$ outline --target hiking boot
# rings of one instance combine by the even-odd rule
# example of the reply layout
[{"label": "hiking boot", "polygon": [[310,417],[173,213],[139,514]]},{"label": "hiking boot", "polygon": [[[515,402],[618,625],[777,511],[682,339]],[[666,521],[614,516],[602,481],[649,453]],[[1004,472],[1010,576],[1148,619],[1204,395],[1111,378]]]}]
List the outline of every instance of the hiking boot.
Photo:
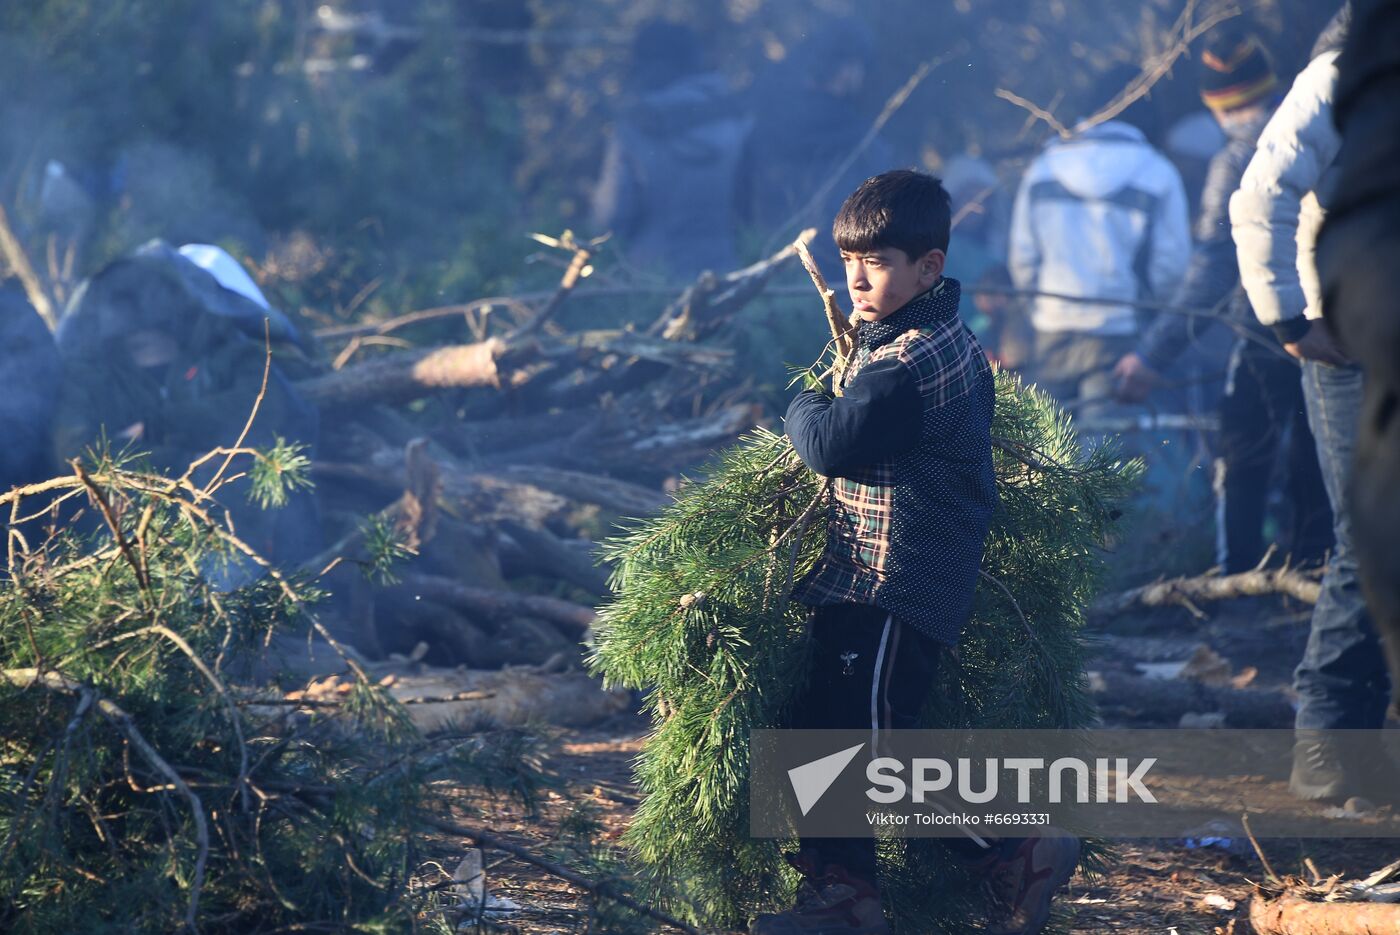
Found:
[{"label": "hiking boot", "polygon": [[995,902],[1005,914],[993,919],[987,931],[991,935],[1039,935],[1049,918],[1051,904],[1055,894],[1072,876],[1077,866],[1080,849],[1079,839],[1066,835],[1025,838],[1007,855],[990,862],[985,871]]},{"label": "hiking boot", "polygon": [[1295,797],[1310,801],[1342,801],[1357,792],[1355,778],[1348,773],[1334,744],[1322,735],[1300,736],[1294,744],[1292,769],[1289,784],[1290,791]]},{"label": "hiking boot", "polygon": [[889,929],[883,914],[879,890],[874,883],[853,874],[840,864],[827,864],[818,876],[811,853],[786,854],[788,860],[804,877],[793,909],[782,913],[760,915],[750,926],[750,935],[889,935]]}]

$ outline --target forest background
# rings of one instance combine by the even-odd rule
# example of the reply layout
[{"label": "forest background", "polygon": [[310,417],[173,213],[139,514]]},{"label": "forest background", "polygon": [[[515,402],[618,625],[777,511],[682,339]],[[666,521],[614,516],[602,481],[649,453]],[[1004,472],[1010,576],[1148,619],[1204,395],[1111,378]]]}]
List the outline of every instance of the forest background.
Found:
[{"label": "forest background", "polygon": [[[559,271],[538,262],[528,232],[571,228],[589,236],[588,208],[636,25],[655,16],[688,23],[705,38],[712,61],[740,95],[751,92],[824,15],[856,14],[873,27],[880,50],[861,102],[872,118],[923,60],[949,54],[892,118],[884,132],[901,158],[936,172],[951,155],[968,150],[1000,163],[1026,161],[1050,130],[994,94],[1002,87],[1053,109],[1067,123],[1105,103],[1091,98],[1095,78],[1114,65],[1161,53],[1186,0],[886,0],[861,4],[844,0],[244,0],[29,0],[0,6],[0,197],[60,298],[74,282],[151,237],[220,243],[248,262],[275,304],[320,326],[550,286]],[[1244,4],[1286,76],[1295,73],[1335,4],[1298,0],[1260,0]],[[91,199],[78,230],[48,239],[36,209],[50,161],[58,161]],[[1186,55],[1152,93],[1165,122],[1196,108],[1194,61]],[[752,232],[751,260],[770,232]],[[1226,7],[1202,4],[1197,20]],[[610,272],[606,250],[597,265]]]}]

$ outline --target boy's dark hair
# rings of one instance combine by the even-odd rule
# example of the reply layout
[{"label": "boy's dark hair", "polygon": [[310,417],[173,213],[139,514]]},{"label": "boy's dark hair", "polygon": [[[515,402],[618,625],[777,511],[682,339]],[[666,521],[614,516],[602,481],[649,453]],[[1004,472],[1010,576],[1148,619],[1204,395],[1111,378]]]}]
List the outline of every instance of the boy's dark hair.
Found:
[{"label": "boy's dark hair", "polygon": [[833,223],[833,237],[840,250],[853,253],[862,253],[885,248],[901,249],[912,262],[933,249],[947,250],[950,238],[951,218],[950,197],[938,178],[922,172],[901,169],[886,172],[865,181],[844,202]]}]

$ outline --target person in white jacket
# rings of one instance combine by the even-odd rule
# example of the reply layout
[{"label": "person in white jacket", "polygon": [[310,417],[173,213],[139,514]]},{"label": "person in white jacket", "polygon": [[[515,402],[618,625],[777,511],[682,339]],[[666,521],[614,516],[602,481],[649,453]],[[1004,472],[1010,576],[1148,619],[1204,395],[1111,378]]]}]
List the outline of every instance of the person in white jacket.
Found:
[{"label": "person in white jacket", "polygon": [[1286,350],[1301,361],[1304,397],[1327,493],[1333,509],[1335,542],[1311,621],[1308,644],[1293,677],[1299,703],[1295,721],[1295,746],[1290,788],[1299,798],[1336,800],[1376,792],[1365,787],[1365,764],[1345,762],[1324,730],[1380,728],[1384,720],[1389,686],[1385,661],[1361,592],[1351,530],[1352,508],[1348,482],[1357,439],[1362,396],[1362,372],[1344,355],[1325,323],[1315,256],[1316,240],[1335,173],[1340,141],[1331,116],[1338,75],[1336,63],[1350,17],[1345,6],[1319,40],[1312,58],[1261,135],[1257,149],[1229,206],[1243,286],[1259,321],[1271,327]]},{"label": "person in white jacket", "polygon": [[[1180,174],[1150,142],[1140,125],[1146,123],[1149,104],[1141,99],[1117,118],[1080,130],[1070,139],[1052,141],[1032,163],[1022,179],[1013,210],[1008,257],[1009,269],[1017,289],[1044,294],[1030,300],[1030,317],[1036,336],[1030,376],[1062,403],[1083,404],[1112,396],[1112,366],[1134,347],[1139,327],[1136,301],[1170,295],[1187,268],[1191,249],[1188,208]],[[1116,93],[1137,73],[1115,73],[1104,83]]]}]

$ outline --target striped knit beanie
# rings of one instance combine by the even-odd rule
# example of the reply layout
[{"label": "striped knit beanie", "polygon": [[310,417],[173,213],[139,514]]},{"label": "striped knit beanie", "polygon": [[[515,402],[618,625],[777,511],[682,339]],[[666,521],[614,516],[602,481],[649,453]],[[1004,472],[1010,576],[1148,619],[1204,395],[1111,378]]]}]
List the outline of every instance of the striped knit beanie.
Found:
[{"label": "striped knit beanie", "polygon": [[1211,37],[1201,54],[1200,92],[1204,103],[1217,115],[1250,106],[1269,96],[1278,84],[1269,55],[1257,37],[1232,30],[1219,32]]}]

